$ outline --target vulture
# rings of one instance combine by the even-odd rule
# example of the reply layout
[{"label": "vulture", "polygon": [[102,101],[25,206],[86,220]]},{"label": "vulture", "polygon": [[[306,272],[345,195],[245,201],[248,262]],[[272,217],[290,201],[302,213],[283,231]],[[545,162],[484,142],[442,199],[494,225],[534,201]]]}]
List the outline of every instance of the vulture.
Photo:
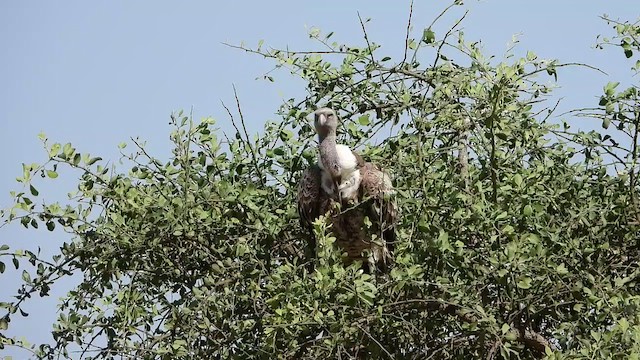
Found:
[{"label": "vulture", "polygon": [[302,227],[308,229],[311,234],[308,246],[315,257],[316,244],[312,223],[319,217],[326,214],[331,225],[330,230],[335,237],[337,245],[347,254],[343,261],[347,265],[360,260],[366,272],[378,271],[386,272],[391,264],[391,256],[396,238],[395,227],[397,216],[397,207],[392,198],[394,191],[389,175],[372,163],[364,162],[361,156],[351,150],[348,146],[336,144],[336,131],[338,124],[338,117],[332,109],[322,108],[314,112],[314,123],[319,139],[319,151],[318,162],[307,169],[302,175],[298,188],[298,210]]}]

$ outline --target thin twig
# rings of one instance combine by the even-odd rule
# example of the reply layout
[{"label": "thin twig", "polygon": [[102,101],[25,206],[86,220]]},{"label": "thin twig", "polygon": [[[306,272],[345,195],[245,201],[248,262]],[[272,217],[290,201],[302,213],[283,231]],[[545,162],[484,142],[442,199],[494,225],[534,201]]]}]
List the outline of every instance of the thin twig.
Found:
[{"label": "thin twig", "polygon": [[368,48],[372,63],[375,64],[375,60],[373,54],[373,50],[375,50],[371,47],[364,23],[361,17],[359,11],[357,14],[364,36]]},{"label": "thin twig", "polygon": [[410,31],[412,18],[413,10],[413,0],[411,0],[410,5],[408,22],[407,23],[406,33],[405,40],[405,47],[404,52],[403,59],[400,64],[404,64],[406,61],[408,52],[409,38]]},{"label": "thin twig", "polygon": [[462,22],[466,17],[469,11],[467,10],[445,34],[439,46],[438,47],[434,61],[432,67],[435,68],[441,56],[442,49],[445,44],[447,39],[455,30]]},{"label": "thin twig", "polygon": [[632,157],[632,161],[629,172],[630,177],[629,182],[629,188],[631,201],[635,208],[638,206],[637,202],[635,185],[636,181],[636,169],[638,157],[638,138],[640,130],[639,126],[640,124],[640,113],[637,113],[633,125],[633,134],[631,155]]},{"label": "thin twig", "polygon": [[547,71],[550,67],[555,68],[571,66],[578,66],[587,68],[599,72],[604,75],[608,77],[608,74],[602,70],[596,67],[587,64],[574,62],[569,63],[555,64],[550,64],[546,67],[534,70],[528,73],[525,73],[513,81],[515,82],[530,77],[530,76],[540,72]]},{"label": "thin twig", "polygon": [[[236,89],[234,84],[233,88],[235,99],[238,111],[241,119],[241,123],[244,129],[242,133],[235,122],[233,115],[230,110],[222,100],[221,103],[224,108],[227,112],[230,117],[233,126],[241,140],[244,145],[248,147],[252,155],[252,163],[256,172],[256,174],[259,178],[261,184],[264,188],[265,184],[265,180],[259,167],[257,163],[257,156],[255,151],[253,147],[250,142],[251,141],[248,134],[241,109],[239,100]],[[246,141],[242,136],[243,132],[246,138]],[[227,140],[230,141],[228,138],[227,136]]]},{"label": "thin twig", "polygon": [[384,351],[384,352],[390,359],[394,359],[394,357],[383,345],[366,330],[361,326],[358,324],[357,323],[358,328],[359,328],[373,341],[377,344],[380,349]]},{"label": "thin twig", "polygon": [[[286,53],[292,55],[303,55],[326,54],[354,55],[358,55],[358,53],[351,51],[341,51],[337,50],[323,51],[318,50],[316,51],[299,51],[281,50],[273,48],[270,48],[271,51],[280,52]],[[242,50],[246,52],[261,55],[267,57],[275,57],[275,55],[270,53],[251,49],[246,47],[242,46],[235,45],[224,42],[222,44],[231,48]]]}]

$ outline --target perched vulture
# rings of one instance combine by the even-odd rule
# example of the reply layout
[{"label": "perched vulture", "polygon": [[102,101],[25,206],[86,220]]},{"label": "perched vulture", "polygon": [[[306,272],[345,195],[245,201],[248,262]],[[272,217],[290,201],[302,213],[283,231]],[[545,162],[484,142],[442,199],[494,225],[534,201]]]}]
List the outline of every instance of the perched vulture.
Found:
[{"label": "perched vulture", "polygon": [[315,119],[314,124],[319,137],[319,151],[318,164],[312,166],[303,173],[298,189],[298,209],[302,226],[311,232],[309,245],[314,255],[316,246],[312,224],[319,216],[327,214],[331,225],[330,230],[336,238],[337,245],[346,253],[345,264],[358,260],[362,261],[364,269],[370,272],[374,270],[386,271],[392,259],[391,254],[396,239],[395,228],[397,213],[395,204],[391,198],[394,192],[389,175],[382,171],[372,163],[364,162],[362,158],[348,147],[336,143],[336,129],[339,122],[335,112],[328,108],[321,108],[314,113]]}]

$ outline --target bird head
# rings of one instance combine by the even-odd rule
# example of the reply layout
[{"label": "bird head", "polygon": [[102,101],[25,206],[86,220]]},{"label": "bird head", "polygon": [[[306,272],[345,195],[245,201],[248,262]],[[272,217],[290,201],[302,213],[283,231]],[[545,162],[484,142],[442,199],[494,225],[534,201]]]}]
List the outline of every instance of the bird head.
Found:
[{"label": "bird head", "polygon": [[325,107],[319,109],[314,112],[314,125],[316,130],[318,134],[321,138],[325,137],[330,134],[335,134],[338,124],[338,118],[334,110]]}]

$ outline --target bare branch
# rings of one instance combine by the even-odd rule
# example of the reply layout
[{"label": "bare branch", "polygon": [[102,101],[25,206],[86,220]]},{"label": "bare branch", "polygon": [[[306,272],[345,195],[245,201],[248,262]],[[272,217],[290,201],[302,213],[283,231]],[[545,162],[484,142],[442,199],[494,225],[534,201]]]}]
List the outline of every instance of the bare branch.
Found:
[{"label": "bare branch", "polygon": [[[413,4],[414,4],[413,0],[411,0],[410,5],[408,22],[407,23],[406,33],[405,40],[405,47],[404,52],[403,59],[400,64],[404,64],[406,61],[408,52],[409,40],[409,36],[411,28],[412,17],[413,11]],[[401,65],[398,67],[402,67]]]}]

